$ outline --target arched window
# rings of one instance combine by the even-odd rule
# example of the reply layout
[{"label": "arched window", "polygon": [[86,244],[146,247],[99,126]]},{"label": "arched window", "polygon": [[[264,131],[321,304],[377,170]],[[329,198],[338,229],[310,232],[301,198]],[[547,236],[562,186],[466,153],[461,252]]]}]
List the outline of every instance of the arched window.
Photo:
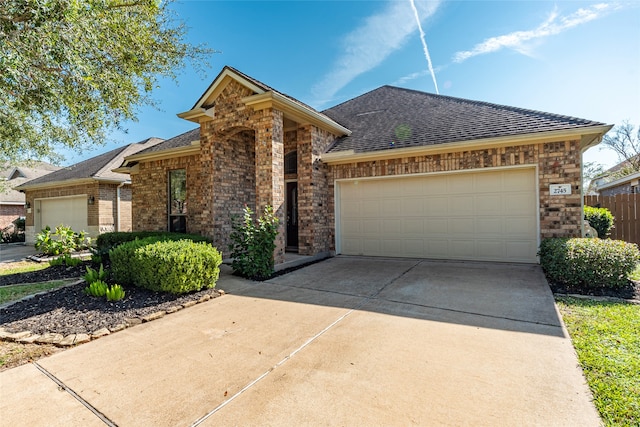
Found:
[{"label": "arched window", "polygon": [[284,173],[287,174],[297,174],[297,151],[294,150],[286,154],[284,160]]}]

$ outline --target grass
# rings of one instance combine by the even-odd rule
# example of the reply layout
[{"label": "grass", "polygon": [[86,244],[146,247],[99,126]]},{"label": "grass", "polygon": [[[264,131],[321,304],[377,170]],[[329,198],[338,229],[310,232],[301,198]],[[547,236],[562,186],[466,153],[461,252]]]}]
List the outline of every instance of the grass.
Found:
[{"label": "grass", "polygon": [[30,261],[22,261],[16,262],[9,263],[4,266],[0,265],[0,276],[21,273],[43,270],[51,266],[47,263],[38,263]]},{"label": "grass", "polygon": [[0,287],[0,304],[6,303],[20,299],[26,296],[58,288],[78,280],[76,279],[65,279],[63,280],[55,280],[47,282],[44,282],[25,284],[4,286]]},{"label": "grass", "polygon": [[606,426],[640,426],[640,305],[612,302],[584,300],[567,297],[557,297],[556,301],[571,337],[584,373],[594,397],[594,402]]}]

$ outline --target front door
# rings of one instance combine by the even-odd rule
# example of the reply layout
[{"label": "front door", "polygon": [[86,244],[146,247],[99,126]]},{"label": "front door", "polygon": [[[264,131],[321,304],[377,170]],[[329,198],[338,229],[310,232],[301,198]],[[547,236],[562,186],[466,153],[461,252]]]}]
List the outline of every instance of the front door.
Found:
[{"label": "front door", "polygon": [[298,246],[298,205],[297,182],[287,182],[286,185],[286,229],[287,236],[286,237],[286,244],[287,250],[297,250]]}]

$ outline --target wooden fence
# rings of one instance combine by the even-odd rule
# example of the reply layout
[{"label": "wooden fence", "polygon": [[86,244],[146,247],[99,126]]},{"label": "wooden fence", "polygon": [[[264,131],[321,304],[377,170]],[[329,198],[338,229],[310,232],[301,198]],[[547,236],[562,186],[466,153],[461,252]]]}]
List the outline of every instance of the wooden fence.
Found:
[{"label": "wooden fence", "polygon": [[620,194],[613,196],[584,196],[584,206],[602,207],[609,209],[615,218],[614,223],[614,227],[611,232],[611,239],[622,240],[640,245],[640,194]]}]

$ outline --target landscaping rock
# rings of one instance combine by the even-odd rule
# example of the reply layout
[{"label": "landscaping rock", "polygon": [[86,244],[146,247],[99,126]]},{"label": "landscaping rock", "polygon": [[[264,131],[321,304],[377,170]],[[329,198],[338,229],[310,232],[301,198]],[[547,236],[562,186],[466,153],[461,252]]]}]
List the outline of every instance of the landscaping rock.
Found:
[{"label": "landscaping rock", "polygon": [[90,341],[91,337],[87,334],[72,334],[65,337],[60,341],[55,344],[62,347],[66,347],[84,343]]},{"label": "landscaping rock", "polygon": [[170,314],[178,311],[182,309],[183,307],[180,305],[176,305],[178,306],[173,306],[168,308],[166,311],[167,314]]},{"label": "landscaping rock", "polygon": [[129,326],[132,326],[137,325],[142,323],[142,319],[141,319],[137,317],[132,317],[134,318],[126,318],[124,319],[125,323]]},{"label": "landscaping rock", "polygon": [[37,335],[32,335],[25,337],[17,339],[16,342],[26,344],[30,344],[35,342],[40,336],[40,335],[35,334]]},{"label": "landscaping rock", "polygon": [[119,324],[115,326],[110,328],[109,329],[111,333],[117,332],[123,330],[127,328],[127,325],[125,324]]},{"label": "landscaping rock", "polygon": [[166,312],[164,311],[157,311],[159,312],[152,313],[141,318],[142,322],[147,322],[158,319],[165,316]]},{"label": "landscaping rock", "polygon": [[108,335],[111,333],[109,329],[107,328],[102,328],[98,330],[91,334],[91,338],[94,339],[104,336]]},{"label": "landscaping rock", "polygon": [[56,344],[60,342],[65,337],[61,334],[53,333],[47,333],[40,335],[38,339],[35,342],[38,344]]}]

